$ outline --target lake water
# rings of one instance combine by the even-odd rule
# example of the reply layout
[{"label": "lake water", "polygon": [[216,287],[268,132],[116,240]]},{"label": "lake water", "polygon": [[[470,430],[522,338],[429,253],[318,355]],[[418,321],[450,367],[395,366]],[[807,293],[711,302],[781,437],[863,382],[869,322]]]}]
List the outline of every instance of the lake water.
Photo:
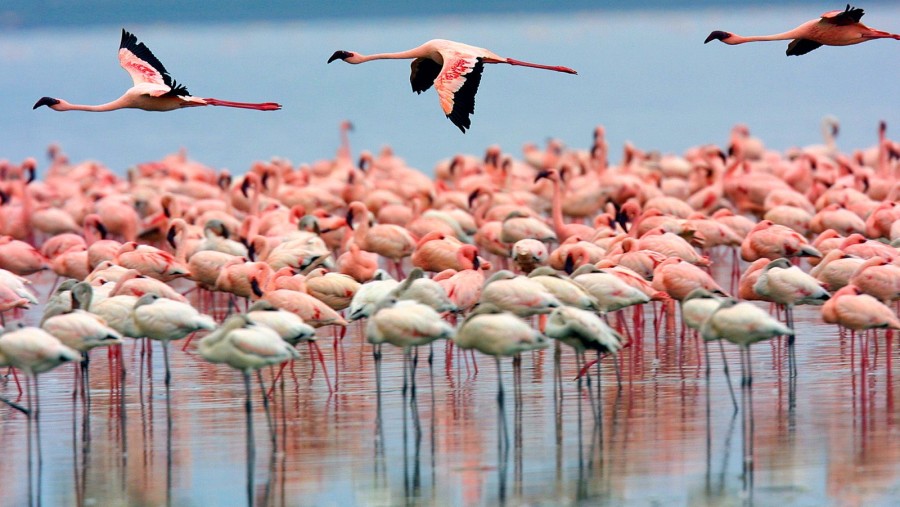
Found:
[{"label": "lake water", "polygon": [[[714,346],[708,410],[704,370],[694,339],[680,340],[677,322],[668,319],[655,340],[649,307],[642,346],[626,348],[621,357],[623,387],[619,391],[609,358],[603,362],[602,423],[596,424],[589,394],[577,395],[574,360],[569,349],[562,354],[563,396],[555,397],[553,350],[524,355],[518,400],[511,363],[504,361],[505,411],[502,419],[496,402],[497,376],[493,361],[479,355],[477,372],[457,355],[447,358],[444,343],[436,343],[433,370],[429,370],[424,348],[418,371],[416,404],[402,394],[402,363],[399,349],[385,348],[381,403],[377,395],[371,351],[354,327],[341,344],[339,389],[330,396],[319,368],[313,373],[307,348],[273,401],[278,451],[273,453],[258,389],[254,384],[256,461],[249,476],[256,505],[495,505],[504,501],[512,505],[891,505],[900,493],[900,446],[897,442],[896,381],[887,365],[883,338],[870,342],[864,365],[852,339],[821,323],[817,308],[797,308],[799,379],[791,387],[783,343],[762,343],[754,346],[755,461],[753,474],[742,474],[741,418],[735,416]],[[142,362],[141,344],[132,340],[123,349],[127,373],[123,420],[121,391],[111,387],[106,351],[95,349],[91,366],[92,391],[89,418],[71,395],[73,368],[67,365],[41,377],[43,468],[28,475],[25,418],[9,409],[0,409],[0,477],[4,478],[0,506],[27,506],[30,482],[36,505],[245,505],[248,485],[242,380],[237,371],[205,363],[192,348],[174,342],[171,354],[173,381],[168,412],[159,345],[154,343],[149,367]],[[322,348],[334,382],[334,357],[329,331],[319,331]],[[736,390],[739,382],[738,350],[726,345]],[[0,382],[0,395],[16,398],[14,381]],[[509,446],[499,448],[501,424],[506,424]],[[727,276],[727,261],[719,258],[716,274]],[[37,320],[40,310],[25,315],[25,322]],[[36,280],[46,292],[50,275]],[[744,489],[750,476],[754,487]]]},{"label": "lake water", "polygon": [[[42,154],[50,142],[59,142],[73,160],[96,159],[121,173],[136,162],[155,160],[184,146],[195,160],[241,173],[254,161],[282,155],[297,163],[332,157],[338,144],[337,124],[346,118],[354,122],[353,148],[375,151],[388,144],[413,166],[429,172],[437,161],[460,152],[480,154],[491,143],[517,154],[525,142],[543,143],[551,136],[577,147],[589,146],[594,126],[605,124],[615,161],[625,139],[642,148],[676,153],[700,143],[727,143],[730,127],[741,121],[776,150],[821,142],[819,120],[828,113],[841,119],[840,148],[860,148],[875,144],[878,120],[887,120],[892,133],[900,123],[900,68],[895,64],[899,42],[881,40],[844,48],[822,48],[802,57],[785,57],[786,41],[732,46],[702,42],[713,28],[747,34],[780,32],[819,15],[823,4],[812,2],[799,5],[638,10],[582,11],[505,15],[495,12],[419,17],[381,17],[279,22],[189,23],[184,20],[205,18],[193,7],[165,22],[29,28],[0,32],[0,115],[4,134],[0,138],[0,158],[15,160]],[[325,60],[338,48],[370,53],[408,49],[432,38],[447,38],[489,48],[504,56],[576,68],[578,76],[496,65],[485,70],[471,130],[463,136],[443,115],[433,90],[419,96],[410,91],[408,62],[388,61],[355,66]],[[81,103],[103,103],[118,97],[131,83],[115,58],[122,26],[146,42],[173,75],[196,95],[247,101],[280,101],[285,109],[270,113],[209,107],[163,114],[128,111],[98,114],[30,109],[39,96],[50,95]],[[867,7],[865,22],[874,27],[900,32],[900,4],[879,1]]]}]

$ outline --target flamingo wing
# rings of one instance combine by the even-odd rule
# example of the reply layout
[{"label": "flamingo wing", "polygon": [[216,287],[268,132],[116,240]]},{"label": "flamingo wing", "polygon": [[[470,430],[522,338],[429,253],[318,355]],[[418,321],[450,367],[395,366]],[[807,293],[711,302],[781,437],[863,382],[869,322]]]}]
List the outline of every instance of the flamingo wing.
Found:
[{"label": "flamingo wing", "polygon": [[178,84],[170,75],[163,65],[144,43],[139,43],[136,36],[123,29],[118,56],[120,64],[129,74],[132,78],[135,86],[148,84],[157,85],[158,89],[150,94],[157,96],[189,96],[190,94],[185,86]]},{"label": "flamingo wing", "polygon": [[411,64],[411,71],[410,80],[413,91],[419,94],[429,89],[438,76],[441,70],[441,66],[435,61],[428,58],[415,58]]},{"label": "flamingo wing", "polygon": [[822,43],[807,39],[795,39],[790,42],[785,54],[788,56],[796,56],[803,55],[822,46]]},{"label": "flamingo wing", "polygon": [[864,10],[860,8],[851,7],[848,3],[844,11],[837,10],[824,13],[821,17],[824,22],[830,23],[839,26],[849,25],[860,22],[860,21],[864,14]]},{"label": "flamingo wing", "polygon": [[438,93],[442,108],[448,118],[464,133],[471,126],[470,115],[474,113],[475,97],[481,78],[484,63],[481,57],[457,54],[445,56],[443,67],[434,82],[434,86]]}]

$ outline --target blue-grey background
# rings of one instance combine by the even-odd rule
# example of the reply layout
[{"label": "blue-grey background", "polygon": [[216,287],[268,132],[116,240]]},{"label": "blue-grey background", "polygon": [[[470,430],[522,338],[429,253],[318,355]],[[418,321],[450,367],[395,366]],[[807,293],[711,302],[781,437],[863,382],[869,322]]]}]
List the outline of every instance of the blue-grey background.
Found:
[{"label": "blue-grey background", "polygon": [[[556,137],[573,146],[588,146],[594,125],[605,124],[615,160],[624,140],[643,148],[675,153],[700,143],[726,144],[730,127],[739,121],[777,150],[821,142],[819,123],[824,114],[835,114],[841,121],[840,147],[846,150],[873,145],[879,120],[888,120],[890,136],[900,130],[900,41],[882,40],[845,48],[822,48],[802,57],[785,57],[786,41],[732,46],[702,42],[713,28],[748,34],[781,32],[844,4],[815,2],[640,1],[636,2],[570,1],[563,8],[532,1],[475,2],[251,2],[237,1],[129,3],[109,0],[6,0],[0,7],[0,157],[16,161],[28,156],[41,156],[49,142],[59,142],[72,159],[96,159],[121,172],[134,163],[155,159],[183,147],[198,161],[241,173],[255,160],[281,155],[299,163],[333,156],[338,143],[337,124],[345,118],[354,122],[353,148],[375,150],[389,144],[413,166],[429,172],[437,161],[459,152],[480,153],[493,142],[516,154],[524,143]],[[408,49],[432,38],[448,38],[491,49],[502,56],[577,68],[578,76],[503,66],[488,66],[481,84],[471,131],[463,136],[443,115],[433,90],[418,97],[410,91],[408,61],[384,61],[355,66],[324,62],[336,48],[370,53]],[[280,101],[284,110],[269,112],[206,108],[164,113],[121,111],[100,114],[30,109],[39,96],[49,95],[80,103],[104,103],[117,97],[132,83],[116,60],[120,28],[134,32],[195,95],[246,101]],[[865,24],[900,33],[900,3],[867,1]]]}]

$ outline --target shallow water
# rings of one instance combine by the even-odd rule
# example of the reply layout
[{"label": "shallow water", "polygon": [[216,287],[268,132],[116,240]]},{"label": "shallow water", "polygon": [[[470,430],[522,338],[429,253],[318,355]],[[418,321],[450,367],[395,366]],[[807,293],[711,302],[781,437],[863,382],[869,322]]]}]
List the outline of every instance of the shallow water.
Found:
[{"label": "shallow water", "polygon": [[[496,370],[492,359],[479,355],[477,373],[457,355],[448,359],[443,342],[435,345],[433,371],[428,369],[427,348],[420,352],[415,405],[402,395],[402,356],[399,350],[385,347],[380,425],[371,347],[363,343],[355,324],[341,344],[339,390],[330,396],[319,368],[313,374],[307,348],[273,401],[278,450],[273,453],[258,389],[254,383],[255,465],[252,472],[254,502],[258,505],[462,505],[508,503],[515,505],[731,505],[752,501],[760,505],[889,505],[900,491],[900,446],[896,437],[895,381],[887,368],[883,339],[871,343],[864,370],[849,337],[839,337],[836,327],[822,324],[816,307],[797,308],[799,377],[791,393],[784,348],[774,341],[753,347],[755,450],[751,488],[746,489],[741,464],[742,434],[740,417],[734,417],[717,350],[713,347],[709,414],[707,410],[703,366],[694,339],[680,340],[677,322],[668,319],[657,338],[653,337],[652,313],[648,307],[642,347],[629,347],[621,356],[623,387],[618,391],[610,358],[602,362],[602,424],[596,424],[587,390],[577,395],[574,358],[569,350],[562,350],[563,394],[560,402],[554,396],[554,350],[523,355],[520,397],[516,400],[511,362],[504,360],[505,420],[498,414]],[[153,344],[150,369],[141,365],[141,345],[133,340],[123,348],[127,373],[124,420],[118,390],[111,390],[106,351],[97,348],[92,355],[90,417],[72,399],[73,368],[67,365],[40,377],[42,468],[31,475],[36,503],[55,505],[237,505],[247,502],[244,387],[238,372],[203,362],[192,348],[182,353],[181,342],[172,343],[171,415],[167,413],[160,345]],[[7,408],[0,408],[0,477],[4,478],[0,505],[28,505],[28,478],[25,417]],[[330,331],[320,331],[320,341],[334,382],[334,360]],[[738,349],[725,345],[736,390],[739,382]],[[0,395],[15,398],[16,385],[11,379],[0,385]],[[505,451],[500,447],[500,423],[507,427],[509,444]]]}]

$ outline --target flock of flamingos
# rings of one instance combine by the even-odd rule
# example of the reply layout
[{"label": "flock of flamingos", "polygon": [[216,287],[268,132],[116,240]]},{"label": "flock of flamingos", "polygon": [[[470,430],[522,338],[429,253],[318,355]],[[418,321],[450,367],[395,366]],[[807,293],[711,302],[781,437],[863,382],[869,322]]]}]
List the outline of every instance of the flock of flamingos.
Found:
[{"label": "flock of flamingos", "polygon": [[[347,137],[349,124],[342,125],[342,146],[334,159],[297,167],[281,159],[257,163],[240,177],[200,165],[179,154],[136,166],[124,180],[96,162],[72,163],[54,146],[43,179],[36,179],[37,161],[0,162],[0,307],[5,328],[0,338],[0,365],[10,367],[9,383],[20,385],[17,370],[30,379],[26,406],[8,398],[3,401],[35,422],[39,453],[38,376],[66,362],[77,363],[82,392],[89,393],[89,351],[107,346],[118,383],[126,380],[120,357],[123,340],[148,339],[161,342],[169,386],[169,342],[189,338],[205,360],[229,365],[244,373],[249,424],[251,374],[299,358],[297,346],[304,343],[322,365],[329,390],[340,389],[336,370],[330,376],[316,342],[318,328],[333,328],[335,344],[351,321],[362,321],[378,366],[383,342],[404,349],[404,388],[415,389],[417,348],[444,339],[463,351],[475,350],[499,360],[531,350],[548,348],[551,339],[574,350],[581,379],[603,357],[641,344],[645,307],[680,313],[682,324],[698,332],[698,343],[729,341],[741,347],[743,411],[752,414],[750,344],[786,335],[790,376],[797,376],[792,309],[796,305],[821,305],[823,320],[857,332],[885,328],[890,359],[892,331],[900,326],[893,304],[900,300],[900,143],[889,140],[882,122],[875,146],[845,154],[834,145],[835,120],[824,120],[826,143],[781,153],[769,150],[742,125],[735,126],[726,152],[714,145],[695,146],[679,156],[645,152],[627,144],[620,164],[610,165],[603,127],[596,128],[590,150],[571,149],[554,139],[543,149],[527,145],[521,158],[491,146],[482,157],[459,155],[438,164],[431,178],[409,167],[388,150],[352,159]],[[529,64],[456,42],[435,40],[407,52],[370,55],[338,50],[331,58],[353,63],[392,58],[413,59],[411,85],[419,94],[434,85],[445,113],[462,132],[468,129],[483,63],[504,63],[574,73],[572,69]],[[158,111],[206,105],[277,110],[279,103],[250,104],[190,96],[135,36],[123,30],[119,59],[135,83],[120,99],[100,106],[82,106],[46,96],[34,104],[57,110],[105,111],[127,107]],[[863,11],[847,6],[778,36],[744,37],[716,30],[708,37],[731,45],[756,40],[792,40],[787,54],[803,54],[821,45],[843,45],[897,36],[858,23]],[[61,281],[42,302],[30,286],[29,276],[51,269]],[[712,254],[734,265],[728,283],[716,282],[709,269]],[[23,326],[29,306],[42,304],[39,326]],[[769,311],[783,308],[784,321]]]}]

